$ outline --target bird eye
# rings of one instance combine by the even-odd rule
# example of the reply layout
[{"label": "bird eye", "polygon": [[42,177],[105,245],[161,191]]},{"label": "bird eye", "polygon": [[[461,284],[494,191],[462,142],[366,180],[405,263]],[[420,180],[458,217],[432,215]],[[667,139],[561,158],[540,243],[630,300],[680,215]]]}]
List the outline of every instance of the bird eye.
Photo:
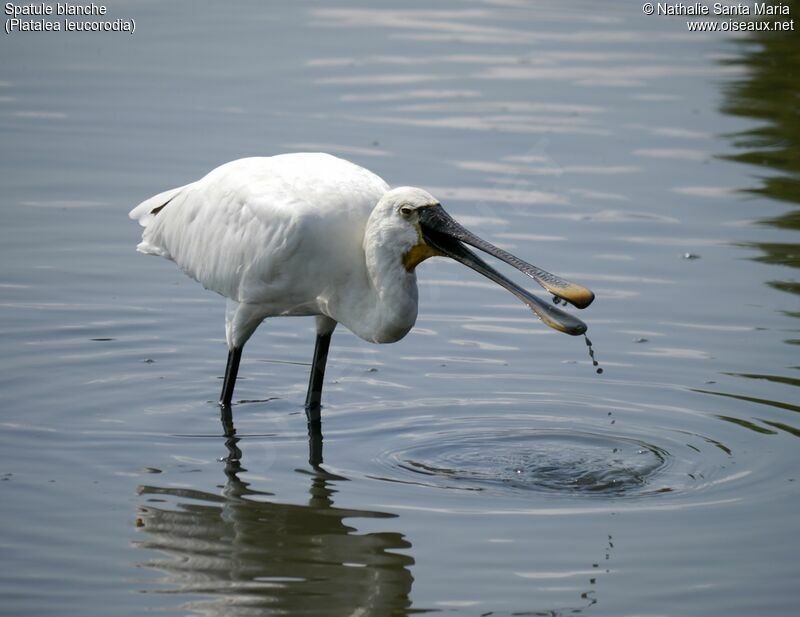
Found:
[{"label": "bird eye", "polygon": [[402,216],[406,218],[410,217],[413,212],[412,208],[408,206],[403,206],[399,208],[399,211]]}]

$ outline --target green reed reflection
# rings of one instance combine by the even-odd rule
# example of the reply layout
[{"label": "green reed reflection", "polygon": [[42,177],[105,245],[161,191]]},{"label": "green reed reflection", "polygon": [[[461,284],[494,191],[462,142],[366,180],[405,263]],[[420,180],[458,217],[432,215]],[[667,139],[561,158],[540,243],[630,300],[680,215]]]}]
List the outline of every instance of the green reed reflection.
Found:
[{"label": "green reed reflection", "polygon": [[[763,120],[763,125],[735,136],[735,146],[742,150],[729,158],[753,165],[764,166],[784,173],[764,179],[764,186],[752,190],[768,197],[794,203],[800,202],[800,110],[798,103],[800,84],[797,75],[800,68],[800,47],[797,40],[797,32],[761,32],[746,41],[749,51],[734,61],[748,68],[746,76],[728,88],[727,101],[721,110],[725,113]],[[800,217],[796,211],[786,216],[765,222],[797,229]],[[800,0],[791,0],[783,3],[789,5],[792,15],[800,15]]]},{"label": "green reed reflection", "polygon": [[[755,194],[795,205],[800,204],[800,78],[800,46],[796,32],[759,32],[743,43],[749,48],[735,62],[748,68],[746,76],[728,88],[722,112],[760,120],[761,125],[732,137],[738,152],[725,158],[766,168],[774,172],[762,178],[760,186],[750,189]],[[800,267],[800,246],[797,242],[781,243],[762,243],[754,242],[747,245],[763,252],[755,261],[795,268]],[[759,223],[787,230],[800,230],[800,210],[793,209],[777,217],[759,219]],[[776,280],[767,282],[773,288],[793,294],[800,294],[800,284],[792,280]],[[800,16],[800,0],[791,0],[783,3],[789,5],[792,16]]]}]

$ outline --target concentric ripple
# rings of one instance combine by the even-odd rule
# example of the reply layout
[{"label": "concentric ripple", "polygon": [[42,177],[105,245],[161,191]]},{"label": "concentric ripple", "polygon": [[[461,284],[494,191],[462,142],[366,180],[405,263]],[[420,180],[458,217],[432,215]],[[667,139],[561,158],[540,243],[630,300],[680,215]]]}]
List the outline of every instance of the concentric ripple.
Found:
[{"label": "concentric ripple", "polygon": [[481,434],[438,434],[435,440],[414,445],[406,449],[388,454],[388,458],[397,467],[405,471],[461,484],[463,488],[496,488],[589,494],[618,495],[665,491],[651,486],[650,482],[668,463],[670,455],[664,448],[635,439],[597,433],[539,430],[521,433],[517,431],[489,432]]},{"label": "concentric ripple", "polygon": [[[534,493],[557,498],[592,499],[666,499],[671,506],[704,503],[709,499],[739,499],[737,491],[758,481],[758,464],[733,455],[740,448],[731,431],[723,431],[714,416],[700,409],[673,405],[662,414],[654,414],[653,405],[643,406],[615,398],[606,400],[598,387],[590,398],[579,393],[558,402],[541,393],[536,398],[421,400],[394,413],[385,408],[380,414],[390,420],[380,423],[365,423],[365,430],[357,436],[350,431],[336,438],[367,440],[383,446],[375,450],[370,478],[447,490],[468,491],[526,500]],[[357,470],[347,467],[338,469],[344,475],[358,476]]]}]

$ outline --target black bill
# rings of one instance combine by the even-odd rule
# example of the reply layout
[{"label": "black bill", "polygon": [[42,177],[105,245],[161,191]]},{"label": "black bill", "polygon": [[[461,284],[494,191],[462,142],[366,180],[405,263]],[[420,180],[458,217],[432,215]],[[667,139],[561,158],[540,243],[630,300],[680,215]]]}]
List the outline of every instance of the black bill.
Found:
[{"label": "black bill", "polygon": [[499,284],[513,294],[524,303],[547,325],[559,331],[572,335],[582,335],[587,329],[586,324],[572,315],[534,296],[505,277],[488,265],[462,243],[467,243],[511,265],[535,280],[545,289],[554,295],[580,308],[585,308],[593,301],[594,295],[589,289],[564,280],[559,277],[536,267],[485,241],[471,233],[450,217],[440,205],[424,207],[418,210],[420,225],[425,242],[436,250],[460,262]]}]

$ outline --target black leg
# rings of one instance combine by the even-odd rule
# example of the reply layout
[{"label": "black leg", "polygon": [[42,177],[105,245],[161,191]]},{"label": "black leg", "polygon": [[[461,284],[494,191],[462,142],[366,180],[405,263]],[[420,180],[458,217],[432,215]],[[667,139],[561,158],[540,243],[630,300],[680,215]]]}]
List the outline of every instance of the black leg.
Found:
[{"label": "black leg", "polygon": [[229,351],[223,386],[220,401],[220,405],[225,406],[230,406],[239,367],[242,352],[242,348],[234,348]]},{"label": "black leg", "polygon": [[317,470],[323,461],[322,455],[321,408],[321,397],[325,371],[332,332],[322,335],[318,334],[316,340],[305,407],[308,421],[309,449],[309,463]]},{"label": "black leg", "polygon": [[317,335],[313,360],[310,375],[309,384],[305,406],[309,421],[319,420],[320,414],[322,390],[327,359],[332,333]]},{"label": "black leg", "polygon": [[323,438],[321,426],[321,418],[317,414],[317,418],[312,420],[309,415],[308,427],[309,447],[309,464],[315,469],[319,469],[323,461]]}]

